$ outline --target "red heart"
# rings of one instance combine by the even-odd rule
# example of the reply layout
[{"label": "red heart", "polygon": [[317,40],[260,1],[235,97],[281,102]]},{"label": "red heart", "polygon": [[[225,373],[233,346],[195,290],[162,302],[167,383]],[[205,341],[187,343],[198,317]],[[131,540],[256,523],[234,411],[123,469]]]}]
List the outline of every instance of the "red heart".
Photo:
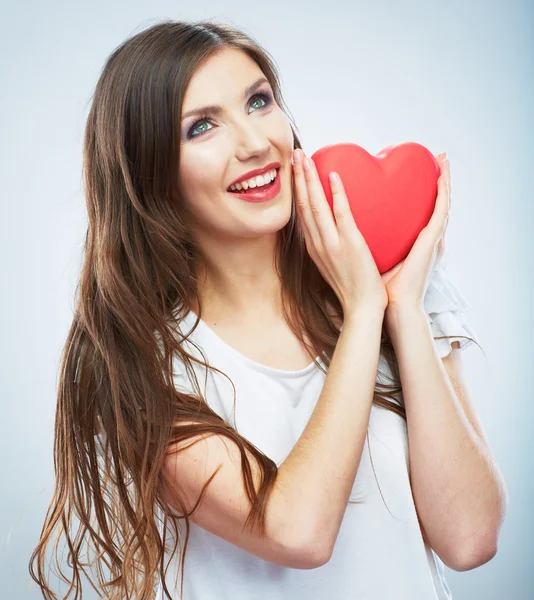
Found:
[{"label": "red heart", "polygon": [[354,219],[374,258],[380,273],[387,271],[407,256],[419,233],[428,223],[433,213],[437,196],[440,167],[432,153],[422,145],[411,142],[384,147],[375,157],[359,145],[351,143],[341,143],[322,147],[311,156],[316,166],[329,206],[333,208],[333,198],[328,176],[331,171],[336,171],[341,177]]}]

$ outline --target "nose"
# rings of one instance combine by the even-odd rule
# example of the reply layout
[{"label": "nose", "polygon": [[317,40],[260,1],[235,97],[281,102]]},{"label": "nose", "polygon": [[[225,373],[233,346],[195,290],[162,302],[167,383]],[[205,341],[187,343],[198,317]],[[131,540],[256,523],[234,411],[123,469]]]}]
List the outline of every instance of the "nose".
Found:
[{"label": "nose", "polygon": [[236,131],[236,155],[240,161],[247,161],[251,156],[261,156],[270,152],[271,148],[271,144],[263,129],[258,125],[251,124],[249,120],[246,124],[238,125]]}]

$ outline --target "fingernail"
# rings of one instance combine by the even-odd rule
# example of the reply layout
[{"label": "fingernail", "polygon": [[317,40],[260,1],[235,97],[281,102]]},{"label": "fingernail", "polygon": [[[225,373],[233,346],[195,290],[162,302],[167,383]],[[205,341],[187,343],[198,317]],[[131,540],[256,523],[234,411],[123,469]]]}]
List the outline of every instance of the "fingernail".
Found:
[{"label": "fingernail", "polygon": [[305,157],[303,162],[304,168],[307,171],[309,171],[311,167],[311,162],[309,158],[307,157]]},{"label": "fingernail", "polygon": [[297,148],[298,149],[295,149],[293,154],[294,156],[294,162],[295,164],[299,164],[301,161],[301,150]]}]

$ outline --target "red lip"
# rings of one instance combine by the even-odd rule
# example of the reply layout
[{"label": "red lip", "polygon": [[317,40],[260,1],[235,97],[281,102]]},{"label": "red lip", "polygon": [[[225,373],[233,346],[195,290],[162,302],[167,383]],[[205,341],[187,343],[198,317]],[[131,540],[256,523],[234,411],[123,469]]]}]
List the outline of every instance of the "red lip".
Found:
[{"label": "red lip", "polygon": [[280,162],[272,162],[265,166],[264,167],[252,170],[242,175],[231,183],[228,187],[227,190],[233,185],[240,182],[265,173],[272,170],[272,169],[276,169],[280,168],[281,164]]}]

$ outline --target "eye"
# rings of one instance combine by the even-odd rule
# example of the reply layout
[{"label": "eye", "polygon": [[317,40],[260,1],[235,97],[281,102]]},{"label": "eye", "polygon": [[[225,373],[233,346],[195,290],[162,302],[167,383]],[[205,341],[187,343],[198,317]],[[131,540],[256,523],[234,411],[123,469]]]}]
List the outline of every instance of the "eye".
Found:
[{"label": "eye", "polygon": [[[200,127],[201,125],[211,123],[211,119],[209,115],[202,115],[199,120],[196,121],[187,132],[187,139],[191,139],[195,137],[198,137],[207,131],[210,129],[203,128],[201,131]],[[271,105],[273,100],[272,95],[268,93],[257,93],[251,97],[251,104],[255,102],[257,98],[265,103],[262,105],[258,106],[258,109],[265,108]],[[198,129],[201,133],[192,133]]]}]

